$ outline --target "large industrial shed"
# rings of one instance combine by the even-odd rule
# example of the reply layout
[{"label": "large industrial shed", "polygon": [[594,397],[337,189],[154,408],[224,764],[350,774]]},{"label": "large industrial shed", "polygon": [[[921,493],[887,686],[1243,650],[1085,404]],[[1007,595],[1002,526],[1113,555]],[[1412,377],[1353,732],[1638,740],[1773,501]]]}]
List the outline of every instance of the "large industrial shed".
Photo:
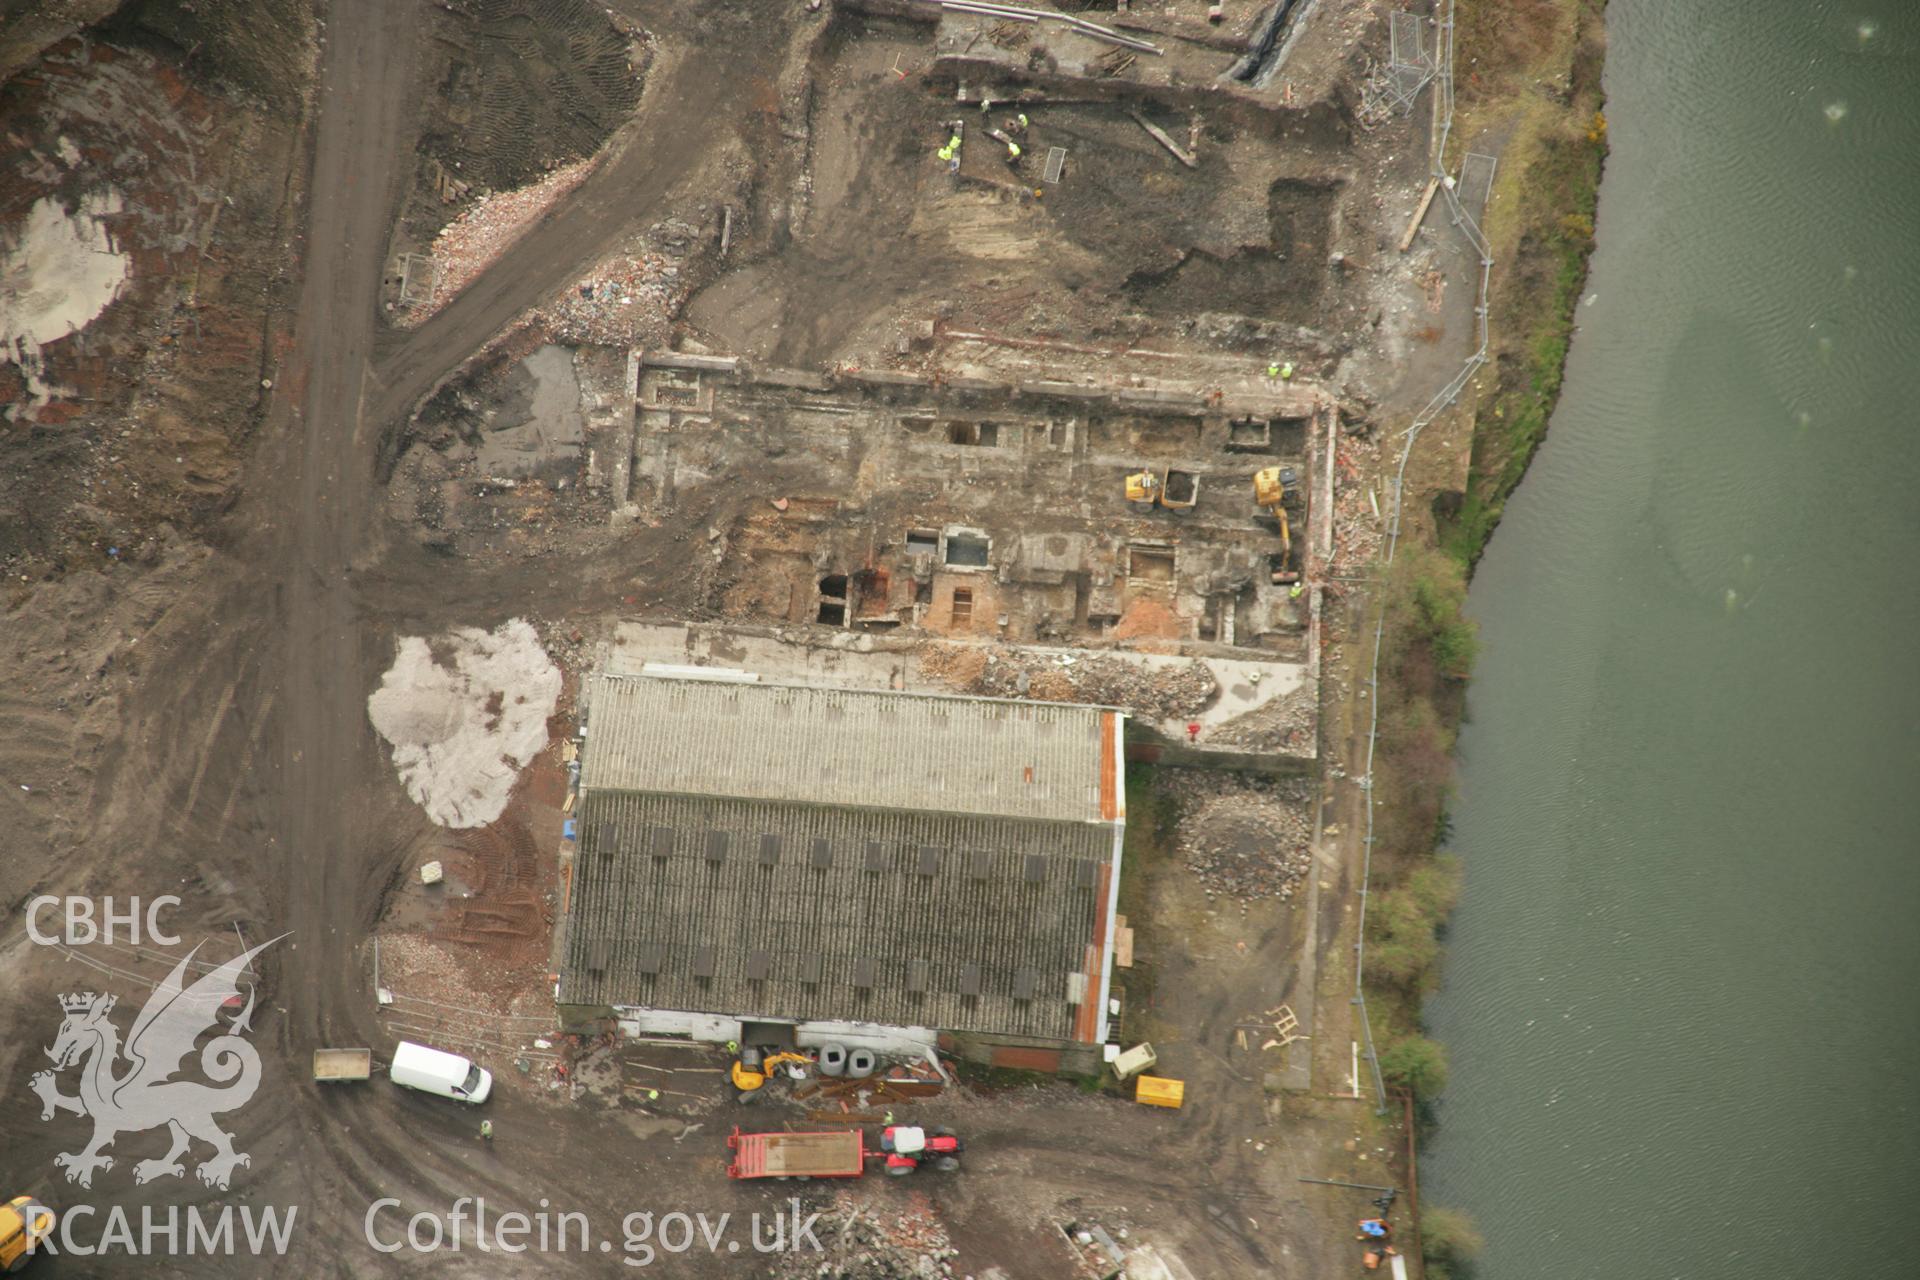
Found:
[{"label": "large industrial shed", "polygon": [[559,1001],[575,1015],[617,1016],[630,1030],[726,1041],[769,1023],[804,1046],[836,1041],[903,1053],[935,1044],[1006,1065],[1092,1067],[1106,1038],[1124,808],[1121,714],[1095,707],[763,683],[742,673],[688,673],[594,676],[590,681]]}]

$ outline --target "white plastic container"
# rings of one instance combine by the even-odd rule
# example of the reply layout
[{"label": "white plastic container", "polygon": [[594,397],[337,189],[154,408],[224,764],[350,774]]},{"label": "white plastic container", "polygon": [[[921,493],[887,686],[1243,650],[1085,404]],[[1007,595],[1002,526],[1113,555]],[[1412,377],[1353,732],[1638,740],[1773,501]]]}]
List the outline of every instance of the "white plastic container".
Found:
[{"label": "white plastic container", "polygon": [[1143,1043],[1118,1055],[1111,1064],[1117,1079],[1125,1081],[1157,1065],[1157,1055],[1151,1044]]}]

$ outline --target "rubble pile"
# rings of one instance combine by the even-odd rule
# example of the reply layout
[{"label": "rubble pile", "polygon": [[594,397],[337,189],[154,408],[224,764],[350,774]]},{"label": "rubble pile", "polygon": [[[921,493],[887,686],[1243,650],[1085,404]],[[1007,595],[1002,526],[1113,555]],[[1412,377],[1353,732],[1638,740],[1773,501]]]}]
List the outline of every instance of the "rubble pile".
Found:
[{"label": "rubble pile", "polygon": [[389,932],[378,936],[380,985],[393,993],[394,1003],[381,1007],[387,1023],[399,1033],[411,1028],[418,1034],[431,1034],[440,1047],[491,1059],[502,1053],[529,1054],[528,1044],[554,1026],[551,992],[538,975],[502,974],[491,980],[476,980],[475,966],[466,958],[419,933]]},{"label": "rubble pile", "polygon": [[542,307],[539,314],[556,341],[581,344],[667,346],[671,318],[678,313],[692,289],[692,273],[684,260],[698,233],[694,227],[672,220],[654,225],[636,241],[596,265],[587,276],[555,300]]},{"label": "rubble pile", "polygon": [[[536,616],[529,616],[527,620],[534,628],[547,655],[564,673],[575,680],[592,665],[596,651],[594,641],[578,626],[571,622],[562,623]],[[558,711],[565,712],[572,709],[574,689],[568,687],[569,681],[562,689],[557,705]]]},{"label": "rubble pile", "polygon": [[778,1274],[791,1280],[941,1280],[957,1275],[951,1259],[957,1254],[925,1191],[914,1190],[900,1196],[898,1188],[883,1187],[867,1195],[841,1189],[824,1208],[815,1232],[823,1247],[823,1252],[795,1251],[780,1255],[787,1265]]},{"label": "rubble pile", "polygon": [[945,646],[946,653],[923,652],[921,672],[981,696],[1098,704],[1121,707],[1137,718],[1156,722],[1200,712],[1216,698],[1220,689],[1214,674],[1198,660],[1176,668],[1152,668],[1117,657],[1010,651],[980,653],[960,646]]},{"label": "rubble pile", "polygon": [[1184,862],[1198,874],[1209,897],[1224,896],[1242,899],[1280,898],[1287,901],[1297,892],[1311,865],[1312,822],[1307,785],[1303,780],[1252,778],[1221,774],[1176,772],[1168,775],[1166,785],[1182,804],[1175,845]]},{"label": "rubble pile", "polygon": [[1218,681],[1205,665],[1195,660],[1178,669],[1151,669],[1118,659],[1102,658],[1084,660],[1076,665],[1077,681],[1084,700],[1121,706],[1140,719],[1165,719],[1199,712],[1212,703],[1219,693]]},{"label": "rubble pile", "polygon": [[[1379,553],[1386,517],[1390,516],[1391,477],[1381,470],[1378,443],[1342,435],[1339,441],[1334,476],[1333,575],[1342,577],[1368,574]],[[1378,488],[1374,488],[1369,476],[1383,476]],[[1375,515],[1375,502],[1379,503],[1379,516]]]},{"label": "rubble pile", "polygon": [[471,282],[500,258],[536,221],[592,172],[597,159],[589,158],[555,169],[537,183],[512,190],[484,194],[436,235],[431,251],[433,283],[428,297],[407,307],[397,318],[404,327],[416,326],[443,308]]},{"label": "rubble pile", "polygon": [[1214,743],[1247,747],[1269,753],[1310,758],[1317,754],[1317,710],[1318,694],[1314,682],[1308,681],[1289,693],[1208,731],[1207,740]]},{"label": "rubble pile", "polygon": [[978,646],[929,643],[920,648],[918,655],[920,672],[926,678],[948,682],[957,687],[971,687],[985,670],[988,654]]}]

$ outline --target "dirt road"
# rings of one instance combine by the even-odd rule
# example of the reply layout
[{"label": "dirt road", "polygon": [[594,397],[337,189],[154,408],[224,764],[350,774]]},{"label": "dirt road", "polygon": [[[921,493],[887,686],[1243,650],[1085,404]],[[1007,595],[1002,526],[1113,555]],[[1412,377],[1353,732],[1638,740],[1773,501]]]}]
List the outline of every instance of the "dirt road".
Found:
[{"label": "dirt road", "polygon": [[362,544],[374,495],[364,389],[375,333],[380,258],[394,206],[407,126],[415,22],[408,7],[371,0],[342,0],[334,6],[331,43],[324,60],[304,282],[295,329],[296,349],[283,381],[288,393],[275,407],[289,454],[272,489],[290,521],[279,531],[281,582],[276,593],[283,650],[279,763],[285,812],[279,843],[289,927],[306,944],[283,959],[288,985],[316,997],[292,1006],[299,1038],[312,1038],[330,1021],[350,938],[331,930],[333,909],[364,900],[366,886],[355,877],[366,835],[354,821],[359,808],[341,802],[357,790],[367,731],[357,678],[366,667],[350,573],[352,558]]}]

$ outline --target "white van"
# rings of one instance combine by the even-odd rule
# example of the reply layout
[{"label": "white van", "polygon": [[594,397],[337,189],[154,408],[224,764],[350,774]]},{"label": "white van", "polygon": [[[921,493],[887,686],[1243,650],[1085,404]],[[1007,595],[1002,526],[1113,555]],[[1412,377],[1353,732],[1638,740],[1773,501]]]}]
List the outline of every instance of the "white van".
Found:
[{"label": "white van", "polygon": [[466,1058],[408,1041],[402,1041],[397,1045],[389,1070],[390,1079],[398,1085],[474,1104],[483,1103],[490,1094],[493,1082],[491,1074]]}]

